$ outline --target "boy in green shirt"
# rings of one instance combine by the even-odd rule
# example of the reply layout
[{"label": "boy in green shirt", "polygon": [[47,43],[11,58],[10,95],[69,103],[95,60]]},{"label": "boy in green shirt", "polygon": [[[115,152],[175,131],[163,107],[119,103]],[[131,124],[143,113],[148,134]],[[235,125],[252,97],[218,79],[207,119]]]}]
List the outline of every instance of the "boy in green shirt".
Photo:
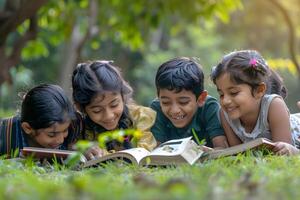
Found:
[{"label": "boy in green shirt", "polygon": [[205,139],[207,146],[223,148],[227,147],[227,141],[222,127],[218,118],[219,110],[219,103],[215,98],[208,96],[208,92],[204,90],[204,75],[200,65],[189,58],[183,57],[170,60],[162,64],[158,69],[155,80],[158,98],[151,103],[151,108],[155,110],[157,113],[156,121],[151,130],[158,143],[161,143],[172,139],[176,139],[193,136],[193,130],[197,135],[198,139],[202,140]]}]

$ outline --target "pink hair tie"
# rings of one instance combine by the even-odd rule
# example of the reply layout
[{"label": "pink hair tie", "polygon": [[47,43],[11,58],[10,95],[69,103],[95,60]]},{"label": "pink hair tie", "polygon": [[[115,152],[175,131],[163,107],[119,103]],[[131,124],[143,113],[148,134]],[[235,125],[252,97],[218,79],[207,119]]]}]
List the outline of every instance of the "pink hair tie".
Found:
[{"label": "pink hair tie", "polygon": [[250,63],[249,61],[250,66],[255,68],[257,64],[257,60],[254,58],[250,59]]},{"label": "pink hair tie", "polygon": [[125,142],[129,142],[129,136],[124,136],[124,140]]}]

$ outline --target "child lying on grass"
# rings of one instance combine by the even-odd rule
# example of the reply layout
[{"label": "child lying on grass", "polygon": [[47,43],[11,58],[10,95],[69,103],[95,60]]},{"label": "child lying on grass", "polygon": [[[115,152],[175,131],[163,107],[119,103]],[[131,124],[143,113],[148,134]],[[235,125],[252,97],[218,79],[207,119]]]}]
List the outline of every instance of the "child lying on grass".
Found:
[{"label": "child lying on grass", "polygon": [[220,113],[220,117],[229,145],[232,146],[247,142],[262,137],[267,138],[275,142],[275,148],[273,148],[274,153],[281,155],[290,155],[299,153],[299,149],[295,148],[300,146],[300,142],[299,138],[300,134],[300,114],[290,114],[289,110],[286,105],[283,99],[287,94],[286,90],[282,83],[282,79],[276,72],[271,70],[262,56],[257,51],[249,50],[244,50],[240,51],[235,51],[225,55],[221,61],[212,71],[211,77],[217,88],[220,98],[220,103],[222,108]]},{"label": "child lying on grass", "polygon": [[0,155],[6,155],[8,157],[18,156],[19,152],[17,151],[25,147],[36,147],[58,149],[66,149],[71,148],[71,146],[75,141],[76,135],[78,135],[80,131],[75,121],[76,117],[75,111],[72,104],[67,97],[63,90],[58,85],[42,84],[31,89],[24,97],[21,108],[21,114],[13,117],[4,119],[0,122]]}]

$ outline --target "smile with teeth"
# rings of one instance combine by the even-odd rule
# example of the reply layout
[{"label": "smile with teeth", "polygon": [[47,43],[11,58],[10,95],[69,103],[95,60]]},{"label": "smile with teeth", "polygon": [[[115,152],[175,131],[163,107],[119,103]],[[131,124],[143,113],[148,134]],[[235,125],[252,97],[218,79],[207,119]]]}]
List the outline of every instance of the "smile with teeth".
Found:
[{"label": "smile with teeth", "polygon": [[228,110],[229,112],[235,109],[233,108],[227,108],[227,112]]},{"label": "smile with teeth", "polygon": [[186,116],[182,115],[179,115],[175,116],[171,116],[172,119],[176,120],[180,120],[184,118]]},{"label": "smile with teeth", "polygon": [[235,107],[227,107],[226,110],[227,112],[231,112],[235,110],[237,108]]}]

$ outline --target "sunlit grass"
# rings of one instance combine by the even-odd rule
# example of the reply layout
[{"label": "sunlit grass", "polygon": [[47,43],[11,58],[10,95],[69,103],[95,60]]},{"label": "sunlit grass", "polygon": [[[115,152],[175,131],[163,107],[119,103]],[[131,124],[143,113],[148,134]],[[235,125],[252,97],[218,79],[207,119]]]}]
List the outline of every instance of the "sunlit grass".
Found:
[{"label": "sunlit grass", "polygon": [[65,167],[56,167],[50,166],[42,167],[35,164],[31,161],[19,162],[14,162],[6,160],[0,160],[0,199],[244,199],[251,198],[255,199],[296,199],[300,194],[299,185],[300,187],[300,161],[299,156],[290,157],[262,156],[257,157],[241,155],[236,157],[229,157],[208,161],[191,166],[170,167],[162,168],[146,168],[134,166],[123,163],[110,163],[103,167],[85,169],[80,171],[71,170]]}]

